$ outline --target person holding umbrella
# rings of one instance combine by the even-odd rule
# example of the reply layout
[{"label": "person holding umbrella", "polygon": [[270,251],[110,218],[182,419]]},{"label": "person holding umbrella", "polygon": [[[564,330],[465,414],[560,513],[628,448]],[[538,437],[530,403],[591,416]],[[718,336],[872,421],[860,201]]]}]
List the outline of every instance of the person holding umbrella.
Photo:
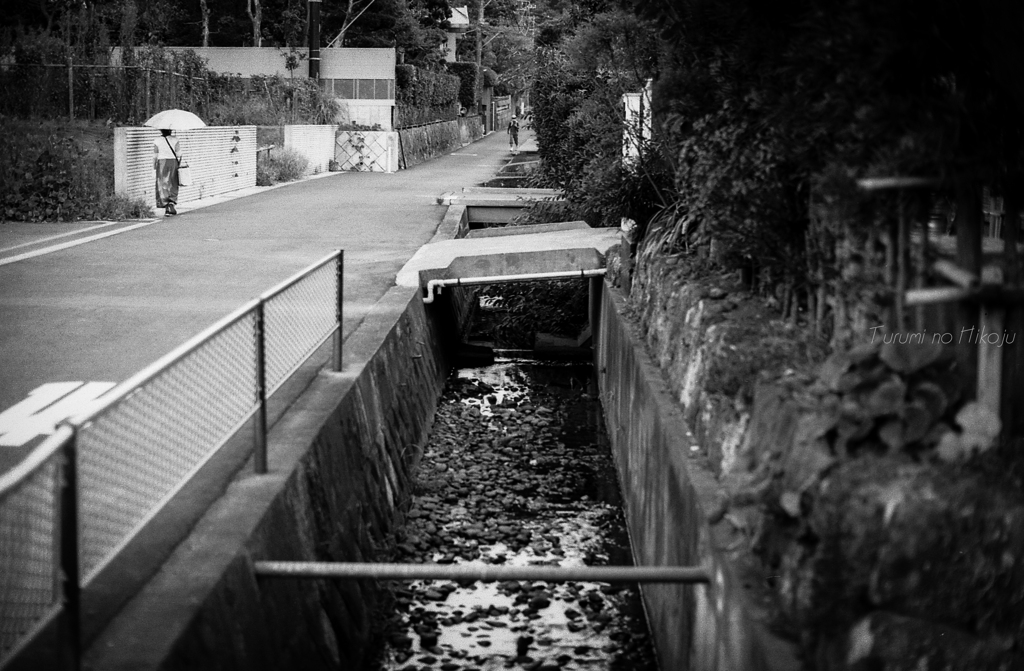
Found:
[{"label": "person holding umbrella", "polygon": [[179,186],[190,184],[181,180],[181,173],[188,170],[188,164],[182,155],[179,141],[173,134],[173,130],[187,130],[205,127],[206,123],[193,113],[177,109],[161,111],[142,124],[160,130],[160,136],[155,139],[153,144],[154,158],[154,168],[156,175],[156,207],[165,209],[165,216],[172,216],[177,214],[176,208]]},{"label": "person holding umbrella", "polygon": [[156,175],[156,207],[165,209],[165,216],[172,216],[177,214],[175,207],[177,202],[179,187],[178,170],[181,156],[179,138],[173,137],[171,129],[160,129],[161,135],[153,142],[154,158],[154,167]]}]

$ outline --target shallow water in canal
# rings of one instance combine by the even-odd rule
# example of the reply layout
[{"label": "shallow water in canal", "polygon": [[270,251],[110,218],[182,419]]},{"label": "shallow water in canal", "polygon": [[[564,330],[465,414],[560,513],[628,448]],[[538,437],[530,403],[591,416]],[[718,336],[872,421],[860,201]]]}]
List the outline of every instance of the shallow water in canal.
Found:
[{"label": "shallow water in canal", "polygon": [[[420,468],[406,526],[396,537],[395,561],[519,565],[629,565],[631,560],[612,459],[608,449],[591,366],[502,359],[486,368],[460,370],[450,381],[439,407]],[[517,581],[489,583],[417,582],[391,583],[393,608],[386,616],[385,643],[371,669],[463,671],[520,668],[532,671],[566,669],[649,671],[657,669],[637,586],[582,582],[558,583]]]}]

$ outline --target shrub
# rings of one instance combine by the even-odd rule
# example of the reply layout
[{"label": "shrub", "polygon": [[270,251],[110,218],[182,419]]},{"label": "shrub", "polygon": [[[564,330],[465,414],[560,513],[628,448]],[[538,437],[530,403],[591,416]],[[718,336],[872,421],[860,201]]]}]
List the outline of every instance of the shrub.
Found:
[{"label": "shrub", "polygon": [[588,321],[589,282],[574,279],[566,280],[544,281],[483,286],[482,293],[492,299],[497,309],[494,316],[492,335],[496,343],[502,346],[517,348],[532,349],[538,332],[544,332],[570,336],[577,336]]},{"label": "shrub", "polygon": [[257,162],[257,186],[269,186],[279,182],[294,181],[303,177],[308,166],[308,159],[291,149],[283,149],[265,154],[261,154]]},{"label": "shrub", "polygon": [[294,79],[274,76],[258,76],[251,79],[249,92],[242,91],[235,80],[224,78],[217,79],[215,85],[216,94],[210,108],[208,123],[212,125],[258,125],[271,126],[300,123],[321,124],[334,123],[339,111],[339,105],[335,99],[326,95],[314,81],[304,77]]},{"label": "shrub", "polygon": [[458,117],[460,79],[456,76],[403,65],[396,67],[396,100],[400,127],[454,119]]},{"label": "shrub", "polygon": [[153,208],[142,199],[132,199],[119,195],[107,195],[101,199],[99,209],[102,214],[99,218],[116,221],[147,218],[154,216]]},{"label": "shrub", "polygon": [[33,222],[139,218],[150,215],[151,211],[145,203],[112,195],[113,165],[111,158],[89,151],[85,145],[71,136],[82,130],[73,123],[43,135],[35,128],[11,123],[10,132],[0,136],[0,183],[5,184],[0,196],[0,220]]},{"label": "shrub", "polygon": [[476,64],[465,62],[454,62],[447,65],[448,71],[453,75],[459,77],[460,83],[458,95],[459,104],[467,109],[473,109],[475,105],[476,93],[480,86]]}]

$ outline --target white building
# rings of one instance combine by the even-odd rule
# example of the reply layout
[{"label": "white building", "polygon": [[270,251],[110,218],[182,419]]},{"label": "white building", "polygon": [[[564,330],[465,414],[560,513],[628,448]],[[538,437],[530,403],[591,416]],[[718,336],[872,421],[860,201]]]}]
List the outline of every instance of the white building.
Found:
[{"label": "white building", "polygon": [[467,6],[460,7],[451,7],[452,13],[447,30],[447,43],[443,47],[445,54],[446,62],[456,62],[457,38],[465,34],[470,29],[469,11]]},{"label": "white building", "polygon": [[[394,48],[331,48],[320,50],[320,83],[325,92],[337,99],[342,107],[337,123],[355,123],[367,126],[379,125],[382,130],[393,130],[393,109],[395,105],[395,73],[396,57]],[[289,49],[273,47],[188,47],[207,61],[209,69],[218,73],[248,78],[257,75],[305,76],[308,52],[306,48]],[[286,66],[286,58],[293,50],[302,60],[298,69],[290,73]],[[176,46],[170,50],[185,50]]]}]

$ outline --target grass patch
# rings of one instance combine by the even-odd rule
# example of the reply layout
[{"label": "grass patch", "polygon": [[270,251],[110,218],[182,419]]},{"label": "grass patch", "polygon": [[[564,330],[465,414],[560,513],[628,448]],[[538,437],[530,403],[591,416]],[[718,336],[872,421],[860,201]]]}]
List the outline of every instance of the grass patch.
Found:
[{"label": "grass patch", "polygon": [[257,162],[257,170],[256,181],[258,186],[269,186],[281,182],[294,181],[303,177],[308,166],[308,159],[291,149],[281,149],[265,153],[261,152]]}]

